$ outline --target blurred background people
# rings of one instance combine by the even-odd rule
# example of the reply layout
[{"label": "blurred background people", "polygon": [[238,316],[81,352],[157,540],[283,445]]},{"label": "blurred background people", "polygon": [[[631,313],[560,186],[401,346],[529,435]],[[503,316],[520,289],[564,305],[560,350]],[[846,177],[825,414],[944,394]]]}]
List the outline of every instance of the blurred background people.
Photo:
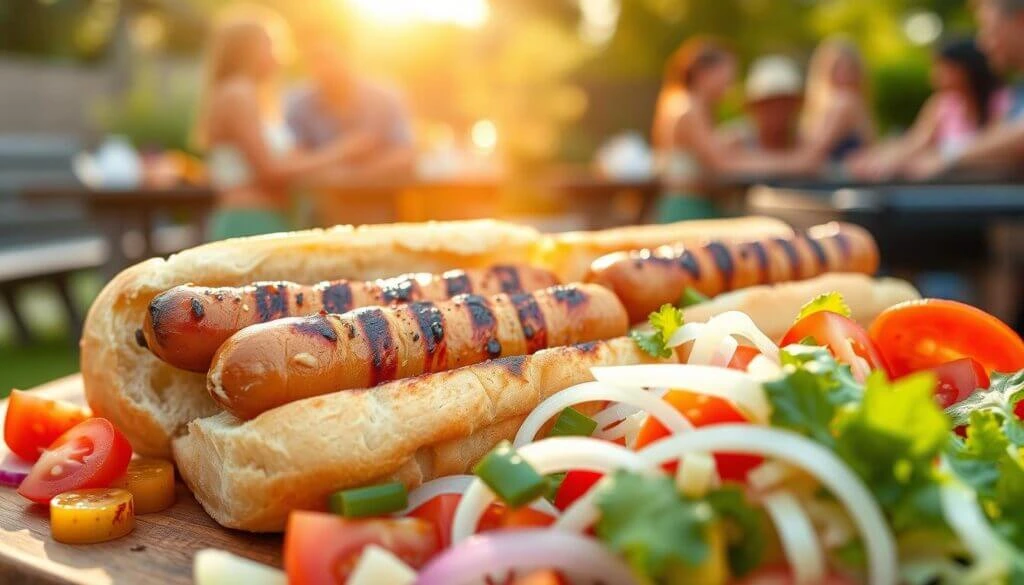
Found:
[{"label": "blurred background people", "polygon": [[409,112],[397,91],[364,76],[356,70],[349,56],[346,33],[340,26],[328,27],[312,24],[301,30],[299,44],[310,80],[290,94],[287,101],[286,120],[300,146],[316,151],[338,141],[345,141],[353,147],[353,156],[344,164],[330,169],[326,174],[329,180],[352,179],[364,180],[411,173],[414,165],[413,131]]},{"label": "blurred background people", "polygon": [[739,148],[777,152],[782,152],[794,149],[797,144],[797,130],[803,99],[803,80],[798,66],[793,59],[782,55],[768,55],[757,59],[751,65],[745,83],[745,117],[737,122],[727,125],[722,132],[723,140]]},{"label": "blurred background people", "polygon": [[655,109],[652,133],[652,142],[656,155],[658,169],[667,189],[659,202],[657,214],[658,221],[667,222],[719,216],[721,212],[710,197],[708,187],[725,176],[747,174],[781,175],[809,172],[811,161],[805,157],[750,151],[738,151],[715,132],[715,110],[735,81],[737,64],[734,54],[720,42],[711,38],[698,37],[685,42],[670,58]]},{"label": "blurred background people", "polygon": [[809,63],[805,104],[800,126],[801,145],[809,155],[822,162],[839,163],[849,156],[870,144],[874,140],[875,131],[867,96],[864,64],[859,50],[855,44],[843,38],[834,38],[823,41],[814,52]]},{"label": "blurred background people", "polygon": [[290,230],[288,212],[288,186],[305,174],[338,165],[363,147],[349,143],[328,143],[313,153],[296,149],[293,135],[282,119],[276,83],[280,66],[277,55],[286,26],[274,13],[253,7],[229,11],[218,22],[209,42],[200,110],[196,119],[195,137],[199,146],[205,150],[208,177],[217,194],[217,207],[209,222],[210,240]]},{"label": "blurred background people", "polygon": [[[1009,177],[1021,177],[1021,164],[1024,160],[1024,82],[1019,81],[1008,88],[1008,102],[1005,115],[999,124],[991,125],[970,144],[958,152],[946,153],[935,153],[923,158],[914,166],[913,178],[930,178],[952,171],[981,171]],[[973,3],[979,27],[979,45],[996,69],[1007,75],[1018,75],[1024,72],[1024,0],[978,0]]]},{"label": "blurred background people", "polygon": [[931,75],[934,92],[922,108],[911,129],[898,138],[853,158],[849,166],[855,176],[874,180],[885,180],[904,174],[917,175],[916,164],[931,157],[955,157],[970,145],[980,132],[999,125],[1009,106],[1009,96],[973,39],[963,38],[946,42],[935,52]]}]

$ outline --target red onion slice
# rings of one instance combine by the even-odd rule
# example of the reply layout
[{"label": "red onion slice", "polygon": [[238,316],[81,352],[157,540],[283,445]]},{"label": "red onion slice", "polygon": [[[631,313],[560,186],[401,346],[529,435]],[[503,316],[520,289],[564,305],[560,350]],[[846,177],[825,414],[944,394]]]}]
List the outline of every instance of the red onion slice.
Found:
[{"label": "red onion slice", "polygon": [[502,582],[513,571],[520,576],[536,570],[551,569],[562,572],[576,581],[611,583],[618,585],[634,585],[638,582],[622,559],[593,539],[576,534],[546,529],[526,529],[510,531],[498,531],[476,536],[454,546],[430,562],[420,573],[413,585],[479,585],[490,575],[498,576],[497,582]]},{"label": "red onion slice", "polygon": [[32,468],[32,464],[7,451],[0,462],[0,485],[14,487],[18,487],[27,476]]}]

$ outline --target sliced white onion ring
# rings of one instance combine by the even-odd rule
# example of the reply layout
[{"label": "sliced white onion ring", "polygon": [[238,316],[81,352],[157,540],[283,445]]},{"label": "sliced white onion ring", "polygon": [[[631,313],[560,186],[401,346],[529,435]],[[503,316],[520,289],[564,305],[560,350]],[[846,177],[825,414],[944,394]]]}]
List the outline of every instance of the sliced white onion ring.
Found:
[{"label": "sliced white onion ring", "polygon": [[766,357],[777,363],[779,359],[779,347],[758,328],[747,314],[737,311],[728,311],[710,318],[702,329],[695,327],[688,329],[686,324],[675,332],[666,345],[674,347],[692,339],[695,341],[690,358],[694,363],[710,363],[711,356],[723,337],[736,336],[748,340]]},{"label": "sliced white onion ring", "polygon": [[576,534],[544,529],[526,529],[478,535],[453,546],[430,562],[420,573],[413,585],[475,585],[482,582],[491,574],[504,579],[510,571],[517,571],[518,577],[535,570],[553,569],[566,574],[576,582],[595,582],[634,585],[638,582],[624,561],[596,540]]},{"label": "sliced white onion ring", "polygon": [[1008,561],[1014,553],[998,534],[994,532],[979,505],[976,493],[958,482],[950,480],[945,482],[940,489],[940,499],[946,521],[957,536],[959,540],[971,553],[974,563],[961,583],[987,583],[999,581],[1009,570]]},{"label": "sliced white onion ring", "polygon": [[711,359],[710,365],[724,368],[728,366],[739,346],[739,344],[733,336],[727,336],[720,341],[718,346],[715,350]]},{"label": "sliced white onion ring", "polygon": [[656,418],[672,432],[681,432],[690,430],[694,427],[687,419],[668,403],[646,391],[634,386],[624,388],[596,382],[587,382],[563,390],[549,397],[539,404],[523,422],[514,440],[514,446],[518,448],[534,440],[541,427],[551,418],[561,412],[564,408],[585,402],[604,400],[627,404],[646,411]]},{"label": "sliced white onion ring", "polygon": [[627,439],[627,446],[630,437],[638,434],[644,423],[646,422],[648,415],[642,411],[640,411],[633,414],[614,426],[608,429],[596,432],[593,436],[596,438],[608,441],[616,441],[623,438]]},{"label": "sliced white onion ring", "polygon": [[[669,436],[653,443],[638,453],[652,464],[661,465],[695,452],[723,452],[752,454],[781,459],[798,466],[810,473],[846,507],[861,534],[867,552],[869,581],[876,585],[892,585],[897,582],[898,570],[895,540],[876,501],[860,479],[831,451],[800,435],[787,431],[744,424],[723,424],[699,429],[688,433]],[[565,520],[568,509],[558,521]]]},{"label": "sliced white onion ring", "polygon": [[778,491],[763,496],[762,502],[766,511],[773,521],[781,542],[782,548],[792,572],[795,585],[813,585],[824,581],[826,566],[824,555],[817,535],[809,518],[795,497],[788,492]]},{"label": "sliced white onion ring", "polygon": [[[618,403],[614,403],[596,414],[593,418],[597,424],[597,430],[605,429],[613,424],[643,410],[628,404]],[[664,388],[647,389],[650,394],[661,397],[667,393],[668,389]]]},{"label": "sliced white onion ring", "polygon": [[[622,469],[637,472],[659,473],[660,469],[643,459],[636,453],[614,443],[585,437],[555,437],[528,444],[517,449],[518,454],[541,474],[548,474],[576,470],[583,470],[607,474]],[[455,512],[452,527],[452,542],[456,543],[469,537],[474,533],[484,511],[497,497],[480,479],[475,479],[463,495]]]},{"label": "sliced white onion ring", "polygon": [[679,364],[647,364],[641,365],[598,367],[591,368],[591,372],[600,383],[622,388],[654,387],[663,388],[678,388],[693,392],[723,398],[736,404],[757,423],[766,423],[770,416],[771,408],[761,384],[743,372],[705,365]]}]

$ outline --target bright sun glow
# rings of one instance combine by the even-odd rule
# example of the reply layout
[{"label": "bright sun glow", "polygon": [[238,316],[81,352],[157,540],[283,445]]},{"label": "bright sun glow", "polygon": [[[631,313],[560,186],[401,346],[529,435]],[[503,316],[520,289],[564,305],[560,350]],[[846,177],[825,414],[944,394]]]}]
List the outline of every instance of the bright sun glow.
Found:
[{"label": "bright sun glow", "polygon": [[487,0],[347,0],[350,5],[367,18],[382,24],[404,24],[414,22],[446,23],[471,28],[482,26],[486,22],[489,15],[489,8]]},{"label": "bright sun glow", "polygon": [[483,119],[474,123],[470,133],[473,144],[482,151],[493,151],[497,145],[498,137],[496,125],[491,120]]}]

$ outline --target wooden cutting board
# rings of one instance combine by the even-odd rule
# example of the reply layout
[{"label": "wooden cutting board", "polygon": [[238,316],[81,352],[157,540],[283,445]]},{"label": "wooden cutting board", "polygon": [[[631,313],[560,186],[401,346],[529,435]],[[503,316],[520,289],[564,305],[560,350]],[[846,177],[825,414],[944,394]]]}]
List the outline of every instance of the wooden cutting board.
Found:
[{"label": "wooden cutting board", "polygon": [[[90,545],[67,545],[55,542],[50,535],[47,508],[32,504],[17,494],[13,488],[0,487],[0,584],[39,585],[99,585],[192,584],[192,563],[195,551],[211,547],[225,550],[274,566],[281,566],[281,539],[279,535],[255,535],[221,528],[206,514],[183,485],[179,481],[176,505],[160,513],[138,516],[136,529],[128,536],[109,542]],[[82,379],[78,374],[48,383],[34,390],[51,397],[75,401],[82,401]],[[6,415],[6,400],[0,403],[0,421]]]}]

